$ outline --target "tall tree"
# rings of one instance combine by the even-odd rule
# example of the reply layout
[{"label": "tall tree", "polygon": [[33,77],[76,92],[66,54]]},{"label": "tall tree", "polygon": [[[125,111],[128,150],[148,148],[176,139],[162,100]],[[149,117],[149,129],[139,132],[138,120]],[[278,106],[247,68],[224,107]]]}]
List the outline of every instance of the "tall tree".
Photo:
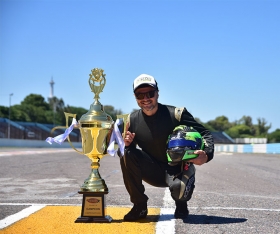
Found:
[{"label": "tall tree", "polygon": [[27,96],[26,96],[24,100],[21,103],[21,105],[29,105],[37,107],[41,107],[46,110],[48,110],[50,107],[48,103],[47,103],[42,95],[36,94],[31,94]]},{"label": "tall tree", "polygon": [[[79,120],[82,116],[83,115],[87,113],[89,111],[84,108],[80,107],[76,107],[67,105],[64,109],[64,112],[75,114],[76,114],[76,119]],[[63,112],[63,116],[62,120],[63,118],[62,122],[63,120],[63,124],[64,126],[66,122],[65,122],[66,120]]]},{"label": "tall tree", "polygon": [[215,120],[211,120],[206,123],[210,126],[215,130],[218,131],[224,131],[229,129],[232,125],[229,121],[227,117],[225,116],[217,116]]},{"label": "tall tree", "polygon": [[280,143],[280,129],[276,129],[275,131],[269,134],[268,135],[268,142],[271,143],[276,143],[276,142]]},{"label": "tall tree", "polygon": [[50,112],[46,113],[48,122],[51,123],[53,123],[55,125],[61,125],[64,123],[65,123],[64,111],[65,105],[63,99],[59,99],[55,96],[51,98],[48,98],[49,105],[51,110]]},{"label": "tall tree", "polygon": [[258,119],[257,118],[258,124],[256,125],[257,135],[261,137],[267,137],[268,131],[271,127],[271,124],[267,126],[267,121],[263,118],[259,118]]},{"label": "tall tree", "polygon": [[120,115],[124,113],[119,109],[114,109],[114,107],[110,105],[105,105],[104,107],[104,111],[111,116],[114,121],[117,119],[117,115]]},{"label": "tall tree", "polygon": [[216,130],[212,127],[214,126],[212,126],[207,123],[203,123],[199,118],[195,117],[195,120],[199,123],[201,124],[210,131],[214,131]]},{"label": "tall tree", "polygon": [[253,125],[252,120],[253,119],[249,116],[244,115],[238,122],[238,124],[242,124],[250,127]]},{"label": "tall tree", "polygon": [[252,118],[249,116],[244,115],[237,123],[239,124],[237,125],[244,125],[249,127],[250,129],[250,133],[248,133],[252,136],[255,136],[256,134],[256,129],[254,125],[253,126]]},{"label": "tall tree", "polygon": [[22,101],[20,107],[19,105],[19,109],[23,112],[26,113],[29,118],[26,121],[36,122],[41,123],[45,123],[47,122],[46,113],[44,113],[50,109],[50,108],[48,103],[46,102],[45,101],[44,97],[38,94],[31,94],[27,96],[26,96],[24,100]]},{"label": "tall tree", "polygon": [[0,107],[0,117],[3,118],[9,118],[9,107],[1,106]]},{"label": "tall tree", "polygon": [[248,126],[244,124],[239,124],[241,125],[236,125],[225,131],[231,138],[243,138],[250,137],[251,135],[251,128]]}]

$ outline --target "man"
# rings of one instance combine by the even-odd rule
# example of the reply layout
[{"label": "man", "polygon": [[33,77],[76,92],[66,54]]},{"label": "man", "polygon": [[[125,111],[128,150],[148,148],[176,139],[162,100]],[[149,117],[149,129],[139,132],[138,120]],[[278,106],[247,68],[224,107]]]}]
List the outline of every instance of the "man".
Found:
[{"label": "man", "polygon": [[[176,207],[174,214],[175,218],[186,218],[189,213],[187,203],[191,198],[194,188],[194,181],[195,169],[193,164],[201,165],[212,160],[214,153],[214,146],[212,134],[200,124],[196,122],[192,115],[184,108],[179,109],[172,106],[164,105],[158,103],[159,93],[158,85],[154,77],[146,74],[142,74],[135,79],[133,83],[133,90],[138,105],[141,109],[130,114],[126,130],[124,136],[125,150],[125,154],[120,161],[125,186],[130,196],[130,200],[134,205],[130,212],[124,216],[124,221],[134,221],[146,217],[148,212],[147,207],[148,198],[145,194],[145,189],[142,180],[151,185],[159,187],[169,187],[172,197],[175,201]],[[204,140],[205,150],[196,150],[197,157],[188,161],[188,163],[183,162],[176,165],[169,165],[167,160],[166,151],[166,145],[168,137],[174,128],[179,125],[191,126],[200,133]]]}]

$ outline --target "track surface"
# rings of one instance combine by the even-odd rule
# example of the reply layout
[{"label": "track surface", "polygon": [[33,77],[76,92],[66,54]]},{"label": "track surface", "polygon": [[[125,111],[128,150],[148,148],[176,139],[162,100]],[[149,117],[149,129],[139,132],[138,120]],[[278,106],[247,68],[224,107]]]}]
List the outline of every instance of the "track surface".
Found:
[{"label": "track surface", "polygon": [[124,187],[118,158],[106,156],[101,160],[100,175],[105,180],[110,192],[106,196],[107,212],[113,219],[112,223],[106,224],[78,224],[74,222],[81,212],[82,196],[77,193],[80,186],[90,173],[90,160],[85,156],[78,154],[71,149],[22,149],[0,148],[0,233],[117,233],[203,233],[280,233],[280,155],[258,154],[238,154],[218,152],[210,163],[197,167],[196,180],[196,189],[189,204],[190,216],[185,220],[173,220],[174,203],[170,197],[167,189],[153,187],[146,184],[146,193],[149,197],[149,213],[147,219],[137,222],[127,223],[122,220],[123,216],[131,207],[128,195]]}]

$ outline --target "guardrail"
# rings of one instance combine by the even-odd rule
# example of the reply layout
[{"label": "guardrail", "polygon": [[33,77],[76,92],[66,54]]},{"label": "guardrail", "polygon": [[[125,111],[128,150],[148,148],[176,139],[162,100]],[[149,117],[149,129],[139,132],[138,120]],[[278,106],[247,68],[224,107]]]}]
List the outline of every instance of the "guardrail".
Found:
[{"label": "guardrail", "polygon": [[[215,152],[226,152],[249,153],[263,153],[280,154],[280,143],[270,143],[268,144],[236,144],[222,145],[216,144],[215,147]],[[71,147],[67,140],[60,145],[56,143],[51,144],[51,145],[45,141],[39,140],[30,140],[14,139],[0,138],[0,147],[15,147],[38,148],[69,148]],[[82,148],[82,146],[81,142],[72,142],[73,145],[77,148]]]},{"label": "guardrail", "polygon": [[218,152],[229,152],[248,153],[265,153],[276,154],[280,154],[280,143],[270,143],[266,144],[240,144],[222,145],[215,145],[215,151]]},{"label": "guardrail", "polygon": [[[69,148],[71,147],[67,140],[60,145],[56,143],[50,144],[48,142],[41,140],[32,140],[16,139],[0,138],[0,147],[9,147],[36,148]],[[72,142],[73,146],[77,148],[82,148],[82,143],[80,142]]]}]

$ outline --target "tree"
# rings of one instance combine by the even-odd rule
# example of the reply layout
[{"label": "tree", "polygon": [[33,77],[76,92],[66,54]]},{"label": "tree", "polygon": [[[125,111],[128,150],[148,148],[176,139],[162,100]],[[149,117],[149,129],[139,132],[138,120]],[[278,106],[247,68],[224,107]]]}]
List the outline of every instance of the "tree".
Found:
[{"label": "tree", "polygon": [[44,97],[42,95],[36,94],[31,94],[25,97],[25,98],[21,103],[21,105],[29,105],[37,107],[41,107],[46,110],[50,109],[50,107],[48,103],[46,102],[45,101]]},{"label": "tree", "polygon": [[[82,116],[83,115],[85,114],[89,111],[84,108],[71,106],[67,105],[64,109],[64,112],[75,114],[76,114],[76,116],[77,122]],[[62,113],[63,115],[63,127],[66,123],[66,121],[64,113]],[[71,123],[72,122],[68,123],[71,124]]]},{"label": "tree", "polygon": [[[55,97],[48,99],[48,102],[45,101],[44,97],[38,94],[30,94],[24,98],[20,105],[16,105],[10,107],[0,106],[0,117],[5,118],[9,118],[9,111],[10,113],[11,120],[24,122],[51,123],[55,123],[55,125],[60,125],[65,126],[66,122],[64,112],[75,114],[78,121],[84,113],[85,115],[89,110],[80,107],[68,106],[70,105],[65,106],[63,99]],[[197,122],[203,125],[211,131],[223,131],[233,138],[252,137],[268,137],[269,142],[280,142],[279,138],[280,128],[269,134],[268,131],[271,127],[271,123],[269,126],[264,118],[258,118],[258,123],[254,125],[250,116],[245,115],[237,121],[231,123],[226,116],[219,116],[215,119],[204,123],[198,118],[195,118]],[[120,109],[116,109],[110,105],[105,105],[103,110],[115,120],[117,115],[124,114]],[[136,110],[138,109],[133,109],[132,112]]]},{"label": "tree", "polygon": [[244,125],[249,127],[250,129],[250,134],[251,136],[255,136],[256,134],[256,129],[254,124],[253,126],[252,118],[250,116],[246,116],[244,115],[241,119],[236,122],[237,125]]},{"label": "tree", "polygon": [[257,136],[262,137],[267,137],[268,131],[271,127],[271,124],[267,126],[267,121],[263,118],[259,118],[257,119],[258,123],[256,126],[256,132]]},{"label": "tree", "polygon": [[0,117],[3,118],[9,118],[9,107],[1,106],[0,107]]},{"label": "tree", "polygon": [[249,127],[253,126],[252,119],[250,116],[246,116],[244,115],[237,123],[240,125],[245,125]]},{"label": "tree", "polygon": [[217,119],[209,121],[205,124],[207,124],[211,127],[216,131],[224,131],[229,129],[232,125],[229,121],[227,117],[225,116],[221,116],[217,117],[215,118]]},{"label": "tree", "polygon": [[275,131],[269,134],[268,135],[268,142],[270,143],[274,143],[279,142],[280,144],[280,129],[276,129]]},{"label": "tree", "polygon": [[115,110],[113,106],[109,105],[105,105],[104,107],[104,111],[109,115],[111,116],[114,121],[117,119],[117,115],[120,115],[124,113],[119,109]]},{"label": "tree", "polygon": [[65,123],[65,118],[64,111],[65,105],[63,99],[59,99],[55,96],[51,98],[48,98],[48,100],[51,111],[47,112],[46,115],[46,116],[48,123],[52,123],[55,125],[63,125],[61,124]]},{"label": "tree", "polygon": [[44,101],[44,97],[38,94],[31,94],[27,96],[26,96],[24,100],[21,103],[21,105],[16,105],[13,107],[17,112],[14,119],[12,120],[18,120],[30,122],[46,123],[47,121],[45,114],[50,108],[48,103]]},{"label": "tree", "polygon": [[231,138],[242,138],[251,137],[251,128],[249,126],[242,124],[240,125],[236,125],[225,131]]},{"label": "tree", "polygon": [[206,128],[210,131],[215,131],[215,130],[212,126],[207,123],[203,123],[199,118],[195,117],[195,120]]},{"label": "tree", "polygon": [[54,96],[55,97],[49,98],[48,99],[49,105],[50,107],[54,112],[64,110],[64,106],[65,107],[63,99],[58,99],[58,98]]}]

